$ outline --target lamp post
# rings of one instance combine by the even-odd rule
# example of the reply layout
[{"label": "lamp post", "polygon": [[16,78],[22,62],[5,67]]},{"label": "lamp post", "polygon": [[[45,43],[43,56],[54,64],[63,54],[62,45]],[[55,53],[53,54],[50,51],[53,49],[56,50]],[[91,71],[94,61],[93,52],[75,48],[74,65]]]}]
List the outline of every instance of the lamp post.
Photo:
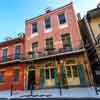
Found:
[{"label": "lamp post", "polygon": [[60,65],[61,63],[60,70],[58,70],[59,75],[58,76],[59,81],[60,79],[58,86],[59,86],[60,94],[61,97],[62,93],[62,70],[61,72],[62,68],[61,68],[63,64],[63,60],[60,60]]}]

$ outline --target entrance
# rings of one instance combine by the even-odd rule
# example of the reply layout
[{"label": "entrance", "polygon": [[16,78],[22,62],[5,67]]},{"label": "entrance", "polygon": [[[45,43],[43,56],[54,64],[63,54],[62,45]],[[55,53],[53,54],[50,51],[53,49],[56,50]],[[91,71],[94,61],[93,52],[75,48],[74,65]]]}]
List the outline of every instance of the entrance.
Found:
[{"label": "entrance", "polygon": [[66,77],[68,85],[80,85],[80,81],[78,72],[77,67],[77,65],[71,64],[65,66]]},{"label": "entrance", "polygon": [[29,70],[28,75],[28,90],[34,89],[35,81],[35,70]]}]

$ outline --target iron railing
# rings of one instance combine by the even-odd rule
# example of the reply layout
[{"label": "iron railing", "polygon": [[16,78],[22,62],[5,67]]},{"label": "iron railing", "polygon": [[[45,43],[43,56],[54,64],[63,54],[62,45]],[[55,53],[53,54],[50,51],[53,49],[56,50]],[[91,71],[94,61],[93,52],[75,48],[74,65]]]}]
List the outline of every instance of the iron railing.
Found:
[{"label": "iron railing", "polygon": [[43,52],[37,52],[39,51],[34,52],[34,51],[29,54],[28,53],[26,57],[24,54],[14,54],[2,57],[0,57],[0,63],[2,63],[12,61],[19,61],[23,60],[32,59],[43,57],[47,56],[54,55],[67,52],[71,52],[79,50],[84,48],[82,45],[78,48],[62,48],[50,50],[46,50]]}]

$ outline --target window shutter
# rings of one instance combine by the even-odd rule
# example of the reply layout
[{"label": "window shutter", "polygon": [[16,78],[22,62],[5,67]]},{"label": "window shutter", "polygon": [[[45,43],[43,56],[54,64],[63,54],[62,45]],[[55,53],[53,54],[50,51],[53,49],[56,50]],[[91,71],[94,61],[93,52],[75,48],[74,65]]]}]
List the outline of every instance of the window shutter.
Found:
[{"label": "window shutter", "polygon": [[44,87],[45,81],[45,71],[46,70],[42,69],[40,71],[40,83],[41,87]]},{"label": "window shutter", "polygon": [[85,76],[85,72],[82,64],[78,64],[77,66],[78,70],[78,72],[80,80],[80,85],[86,85],[87,84]]},{"label": "window shutter", "polygon": [[56,69],[55,67],[55,85],[57,88],[59,83],[58,76],[57,67]]}]

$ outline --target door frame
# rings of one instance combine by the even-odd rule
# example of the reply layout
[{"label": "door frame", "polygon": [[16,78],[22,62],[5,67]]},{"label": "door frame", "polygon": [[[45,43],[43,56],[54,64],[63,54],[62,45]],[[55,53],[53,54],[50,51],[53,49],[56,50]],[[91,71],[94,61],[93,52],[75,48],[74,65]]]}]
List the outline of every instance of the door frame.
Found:
[{"label": "door frame", "polygon": [[35,68],[31,67],[33,68],[29,68],[30,66],[27,67],[26,76],[26,90],[28,90],[28,79],[29,71],[33,71],[34,70],[35,72]]}]

